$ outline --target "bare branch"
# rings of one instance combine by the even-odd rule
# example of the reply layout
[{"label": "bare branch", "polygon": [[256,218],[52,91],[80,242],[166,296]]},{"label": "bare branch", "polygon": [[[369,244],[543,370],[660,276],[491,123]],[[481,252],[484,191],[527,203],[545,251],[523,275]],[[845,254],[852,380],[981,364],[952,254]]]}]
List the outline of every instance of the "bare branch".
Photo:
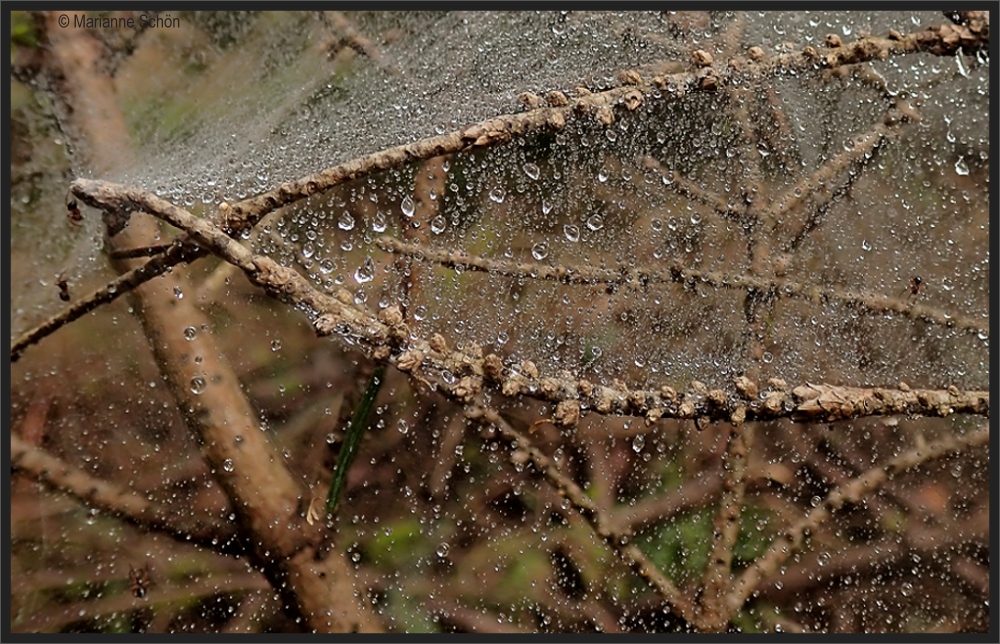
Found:
[{"label": "bare branch", "polygon": [[245,554],[245,550],[239,543],[236,532],[231,525],[218,525],[206,519],[193,523],[182,523],[169,519],[166,512],[144,497],[104,480],[92,476],[43,450],[34,447],[12,432],[10,436],[11,468],[38,480],[53,489],[67,494],[85,505],[120,519],[143,530],[163,533],[182,543],[199,545],[224,554]]}]

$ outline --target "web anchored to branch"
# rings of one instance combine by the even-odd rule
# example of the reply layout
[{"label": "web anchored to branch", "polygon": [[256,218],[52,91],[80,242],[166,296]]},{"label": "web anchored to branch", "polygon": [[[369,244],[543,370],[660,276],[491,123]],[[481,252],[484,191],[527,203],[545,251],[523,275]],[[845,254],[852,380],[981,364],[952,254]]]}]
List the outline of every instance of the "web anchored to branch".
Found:
[{"label": "web anchored to branch", "polygon": [[[386,363],[405,376],[420,401],[452,401],[459,421],[481,427],[483,441],[503,442],[518,475],[537,474],[563,502],[545,521],[567,508],[654,593],[654,600],[682,629],[724,631],[832,515],[870,501],[880,514],[878,492],[891,488],[894,478],[960,454],[971,458],[990,442],[983,427],[925,439],[919,418],[989,417],[989,395],[976,380],[927,375],[930,384],[829,377],[862,387],[766,372],[765,344],[804,309],[817,311],[810,324],[832,311],[863,345],[867,323],[898,323],[969,347],[966,355],[978,355],[989,342],[988,318],[969,300],[925,299],[926,280],[909,274],[900,293],[898,276],[851,285],[823,262],[844,248],[817,239],[878,218],[871,203],[853,205],[857,193],[891,175],[894,150],[918,132],[925,108],[920,91],[899,90],[870,64],[919,56],[971,56],[988,48],[988,15],[962,11],[949,24],[845,42],[830,34],[822,46],[782,47],[770,57],[759,46],[730,57],[742,21],[732,21],[728,43],[692,48],[690,60],[650,65],[618,73],[615,85],[519,95],[523,110],[347,161],[236,202],[223,202],[207,217],[143,188],[79,178],[68,187],[72,198],[104,213],[116,260],[151,258],[12,341],[11,361],[56,330],[183,263],[214,255],[225,263],[205,284],[219,284],[233,271],[306,318],[317,335],[332,337],[377,364],[351,435],[340,443],[340,457],[349,465],[377,402]],[[326,532],[290,475],[290,470],[253,431],[253,449],[232,417],[207,415],[212,403],[182,393],[180,407],[241,525],[175,521],[148,499],[95,477],[12,434],[12,467],[123,521],[228,555],[251,556],[312,628],[375,628],[365,601],[358,617],[337,618],[317,593],[348,564],[335,556],[318,565],[334,549],[337,494],[352,487],[346,466],[335,475]],[[603,369],[549,355],[527,341],[508,352],[462,333],[478,313],[453,304],[455,339],[433,331],[421,306],[452,285],[492,315],[490,289],[502,284],[519,314],[521,298],[560,296],[558,315],[533,317],[534,326],[571,327],[572,314],[584,316],[592,293],[605,293],[593,306],[601,333],[622,322],[618,343],[635,343],[637,369],[647,365],[645,352],[672,352],[659,318],[642,339],[629,337],[629,315],[665,318],[676,336],[692,332],[676,311],[699,309],[698,331],[736,356],[707,384],[680,367],[667,378],[658,370]],[[507,223],[475,221],[481,214],[460,197],[476,173],[510,152],[525,175],[537,182],[543,171],[519,149],[545,150],[552,138],[563,155],[550,183],[575,191],[573,164],[594,162],[566,142],[602,149],[594,192],[641,189],[645,211],[633,213],[626,199],[593,199],[587,209],[520,226],[517,195],[495,213]],[[405,167],[416,171],[393,236],[383,223],[364,235],[366,276],[355,291],[312,270],[311,256],[272,228],[301,226],[296,209],[308,212],[324,198],[358,188],[361,202],[392,201],[394,187],[376,195],[373,178],[406,183]],[[673,493],[622,504],[614,475],[602,486],[568,447],[580,440],[584,450],[628,437],[625,457],[644,457],[644,436],[683,426],[688,442],[707,441],[713,423],[718,445],[697,453],[711,461]],[[870,437],[871,427],[891,428],[904,443],[848,472],[822,473],[837,483],[800,492],[790,481],[814,474],[759,440],[764,421],[783,429],[816,452],[810,423]],[[793,78],[846,91],[848,78],[868,93],[862,107],[829,101],[831,112],[851,123],[845,142],[838,131],[809,158],[794,149],[797,137],[810,137],[809,123],[790,120],[772,85]],[[638,536],[661,519],[714,500],[716,506],[704,539],[706,561],[695,580],[659,565]],[[740,556],[741,539],[753,530],[748,515],[761,480],[814,499],[786,501],[792,515],[755,554]],[[339,35],[323,52],[350,48],[399,80],[394,59],[341,13],[330,12],[325,24]],[[615,206],[620,248],[599,247],[615,236],[595,237],[593,256],[570,249],[558,259],[530,235],[561,225],[570,244],[580,242],[580,223],[601,231]],[[143,318],[158,361],[175,391],[200,369],[157,344],[167,330]],[[169,244],[151,238],[125,249],[120,242],[151,216],[181,230]],[[694,97],[698,101],[677,138],[694,138],[689,148],[655,131],[650,121],[686,122],[670,110]],[[446,478],[461,453],[461,430],[440,440],[442,456],[433,476]],[[258,422],[229,372],[219,365],[214,383],[236,395],[244,429]],[[367,306],[366,282],[376,280],[375,257],[387,275],[378,308]],[[642,238],[663,228],[661,216],[691,223],[666,242]],[[711,318],[733,299],[742,303],[735,332]],[[305,227],[310,239],[342,233],[324,230],[329,204]],[[341,237],[339,262],[347,267],[356,240]],[[591,599],[586,580],[570,580],[566,592]],[[706,160],[699,150],[716,145],[740,150]],[[598,464],[621,474],[632,463],[619,456]],[[354,231],[356,216],[345,207],[338,229]],[[505,320],[515,334],[540,336],[512,317]],[[274,123],[302,97],[294,95],[274,114]],[[831,340],[832,361],[850,352]],[[808,268],[794,261],[819,246]],[[705,253],[699,246],[712,234],[718,246]],[[270,482],[257,487],[241,467]],[[855,210],[838,224],[845,203]],[[208,385],[199,374],[195,397]],[[732,118],[713,118],[721,106]],[[506,231],[513,240],[494,243]]]}]

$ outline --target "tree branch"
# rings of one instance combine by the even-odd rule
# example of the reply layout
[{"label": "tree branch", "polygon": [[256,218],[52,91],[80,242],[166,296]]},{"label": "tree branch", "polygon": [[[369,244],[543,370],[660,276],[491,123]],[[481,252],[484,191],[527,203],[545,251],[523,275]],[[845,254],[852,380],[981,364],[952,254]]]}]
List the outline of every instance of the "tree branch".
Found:
[{"label": "tree branch", "polygon": [[65,493],[87,506],[122,520],[142,530],[163,533],[181,543],[198,545],[223,554],[246,554],[232,526],[214,524],[206,519],[193,523],[183,523],[169,519],[165,511],[144,497],[104,480],[92,476],[43,450],[34,447],[14,433],[10,433],[10,460],[12,470],[21,472],[38,480],[54,490]]}]

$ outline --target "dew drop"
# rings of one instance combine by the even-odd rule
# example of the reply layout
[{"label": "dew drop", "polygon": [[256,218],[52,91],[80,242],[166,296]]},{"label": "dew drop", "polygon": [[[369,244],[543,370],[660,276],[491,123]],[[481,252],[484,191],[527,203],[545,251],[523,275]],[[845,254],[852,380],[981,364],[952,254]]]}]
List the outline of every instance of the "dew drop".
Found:
[{"label": "dew drop", "polygon": [[375,266],[373,260],[369,257],[367,257],[362,265],[354,272],[354,279],[360,284],[366,283],[371,281],[374,279],[375,271]]},{"label": "dew drop", "polygon": [[532,163],[527,163],[522,167],[526,175],[533,180],[537,180],[540,175],[540,169],[536,164]]},{"label": "dew drop", "polygon": [[410,218],[414,215],[415,209],[415,204],[412,198],[408,196],[405,196],[401,203],[401,211],[405,217]]},{"label": "dew drop", "polygon": [[441,234],[447,227],[447,221],[445,217],[441,215],[437,215],[430,223],[431,231],[435,234]]},{"label": "dew drop", "polygon": [[372,223],[372,227],[374,231],[380,233],[385,231],[387,227],[387,221],[386,217],[382,211],[378,211],[375,216]]},{"label": "dew drop", "polygon": [[958,160],[955,165],[955,171],[958,175],[963,176],[967,176],[970,174],[970,170],[963,157]]},{"label": "dew drop", "polygon": [[600,230],[604,226],[602,217],[595,214],[588,218],[586,224],[591,231],[595,231]]},{"label": "dew drop", "polygon": [[223,463],[223,469],[227,472],[233,472],[235,468],[233,461],[230,459],[226,459]]},{"label": "dew drop", "polygon": [[563,228],[564,235],[568,241],[575,243],[579,241],[580,237],[580,230],[578,226],[571,224],[566,224]]},{"label": "dew drop", "polygon": [[506,195],[505,191],[501,188],[494,188],[489,194],[489,198],[493,201],[497,203],[503,203],[505,199]]},{"label": "dew drop", "polygon": [[549,254],[548,243],[543,241],[536,244],[532,247],[531,251],[532,255],[536,260],[540,261],[545,259]]},{"label": "dew drop", "polygon": [[352,230],[355,226],[355,220],[353,216],[348,212],[344,211],[340,217],[338,221],[338,227],[343,230],[347,231]]},{"label": "dew drop", "polygon": [[276,352],[280,350],[282,345],[281,346],[281,341],[278,339],[274,339],[270,344],[270,345],[272,352]]},{"label": "dew drop", "polygon": [[183,333],[185,340],[192,341],[197,336],[197,330],[193,326],[189,326],[184,329]]},{"label": "dew drop", "polygon": [[204,392],[207,386],[206,380],[202,376],[197,376],[192,378],[190,382],[190,386],[191,390],[194,394],[199,395]]}]

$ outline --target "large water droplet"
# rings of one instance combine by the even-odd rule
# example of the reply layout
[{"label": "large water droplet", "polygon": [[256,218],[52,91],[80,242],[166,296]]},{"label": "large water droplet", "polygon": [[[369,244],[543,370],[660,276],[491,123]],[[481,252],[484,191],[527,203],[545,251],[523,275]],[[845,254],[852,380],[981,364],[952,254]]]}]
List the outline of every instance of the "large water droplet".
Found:
[{"label": "large water droplet", "polygon": [[387,221],[386,217],[382,211],[378,211],[375,216],[372,222],[372,229],[376,232],[380,233],[385,231],[387,227]]},{"label": "large water droplet", "polygon": [[190,382],[190,386],[191,390],[194,394],[199,395],[204,392],[207,386],[206,380],[202,376],[197,376],[192,378]]},{"label": "large water droplet", "polygon": [[412,217],[415,211],[415,204],[412,198],[408,196],[405,196],[401,203],[401,210],[404,216],[408,218]]},{"label": "large water droplet", "polygon": [[348,231],[353,229],[355,225],[355,221],[353,217],[348,211],[343,212],[338,221],[338,227],[343,230]]},{"label": "large water droplet", "polygon": [[547,242],[542,241],[538,243],[533,246],[531,251],[532,255],[535,259],[539,261],[543,260],[548,257],[549,251]]},{"label": "large water droplet", "polygon": [[430,227],[432,232],[436,234],[441,234],[447,227],[447,221],[444,216],[438,215],[430,222]]},{"label": "large water droplet", "polygon": [[360,284],[366,283],[371,281],[374,279],[375,271],[375,266],[373,261],[369,256],[360,267],[355,271],[354,276],[355,280]]},{"label": "large water droplet", "polygon": [[572,224],[568,224],[563,227],[564,234],[567,240],[574,243],[579,241],[580,237],[580,230],[578,226]]},{"label": "large water droplet", "polygon": [[588,218],[586,224],[589,229],[593,231],[600,230],[604,226],[602,217],[595,214]]},{"label": "large water droplet", "polygon": [[184,329],[183,333],[185,340],[191,341],[197,336],[197,330],[193,326],[189,326]]}]

